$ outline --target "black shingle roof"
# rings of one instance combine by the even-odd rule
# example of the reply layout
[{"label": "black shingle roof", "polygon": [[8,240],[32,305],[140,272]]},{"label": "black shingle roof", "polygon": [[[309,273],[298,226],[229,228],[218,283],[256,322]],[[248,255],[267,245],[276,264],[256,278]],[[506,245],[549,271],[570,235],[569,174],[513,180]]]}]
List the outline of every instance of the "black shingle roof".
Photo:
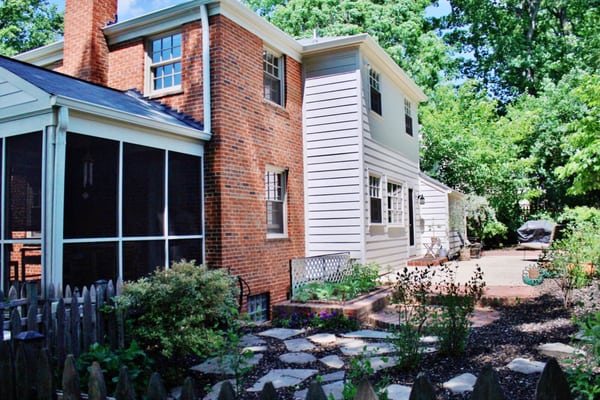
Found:
[{"label": "black shingle roof", "polygon": [[120,91],[71,77],[66,75],[18,61],[7,57],[0,56],[0,67],[9,71],[51,95],[55,95],[92,104],[158,121],[195,129],[203,130],[203,124],[189,116],[178,112],[159,102],[145,98],[138,92],[133,90]]}]

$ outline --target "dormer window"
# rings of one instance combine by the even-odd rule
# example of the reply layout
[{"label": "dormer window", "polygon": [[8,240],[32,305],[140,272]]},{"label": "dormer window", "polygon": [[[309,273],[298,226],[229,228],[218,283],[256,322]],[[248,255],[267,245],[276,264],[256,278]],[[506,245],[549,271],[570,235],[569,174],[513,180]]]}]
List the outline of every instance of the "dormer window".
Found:
[{"label": "dormer window", "polygon": [[412,110],[412,106],[409,100],[405,99],[404,101],[405,109],[405,130],[407,135],[413,136],[413,125]]},{"label": "dormer window", "polygon": [[284,78],[283,80],[284,75],[283,56],[279,56],[266,49],[263,52],[263,66],[264,88],[264,97],[265,99],[282,106],[284,105]]},{"label": "dormer window", "polygon": [[380,74],[372,69],[370,69],[369,72],[370,92],[370,96],[371,110],[377,114],[382,115],[382,107],[380,87]]},{"label": "dormer window", "polygon": [[172,33],[167,35],[151,39],[149,52],[150,60],[150,91],[155,94],[164,91],[168,91],[180,89],[181,85],[182,64],[181,60],[182,52],[182,38],[181,33]]}]

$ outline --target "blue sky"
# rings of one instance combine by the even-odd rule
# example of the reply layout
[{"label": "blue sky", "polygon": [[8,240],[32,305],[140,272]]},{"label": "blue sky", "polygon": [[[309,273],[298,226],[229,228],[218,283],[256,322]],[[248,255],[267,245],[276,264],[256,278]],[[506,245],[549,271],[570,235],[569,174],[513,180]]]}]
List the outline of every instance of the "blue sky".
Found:
[{"label": "blue sky", "polygon": [[[186,0],[118,0],[118,8],[119,20],[122,21],[153,11],[188,1]],[[430,7],[430,11],[432,15],[440,15],[449,13],[450,10],[448,0],[439,0],[440,6],[438,7]],[[50,0],[51,4],[56,4],[60,10],[64,10],[64,0]]]}]

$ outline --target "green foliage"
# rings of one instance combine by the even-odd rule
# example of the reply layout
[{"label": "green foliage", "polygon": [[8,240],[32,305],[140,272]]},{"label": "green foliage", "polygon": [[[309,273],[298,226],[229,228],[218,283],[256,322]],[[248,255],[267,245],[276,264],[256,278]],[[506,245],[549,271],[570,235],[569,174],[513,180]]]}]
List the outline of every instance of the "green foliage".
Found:
[{"label": "green foliage", "polygon": [[[351,400],[355,399],[360,382],[373,375],[375,371],[370,361],[373,354],[367,351],[365,346],[362,351],[358,356],[351,359],[343,389],[342,394],[344,400]],[[389,377],[380,378],[374,388],[379,400],[387,400],[387,392],[385,389],[389,381]],[[383,358],[383,362],[387,362],[387,358]]]},{"label": "green foliage", "polygon": [[581,341],[584,352],[569,360],[571,366],[567,371],[567,378],[574,393],[578,394],[578,399],[593,400],[600,397],[600,374],[597,369],[600,364],[600,311],[595,310],[575,320],[583,333]]},{"label": "green foliage", "polygon": [[379,268],[377,264],[373,264],[363,265],[356,263],[351,268],[342,278],[339,282],[312,282],[299,287],[292,300],[300,302],[307,302],[316,300],[343,301],[349,300],[376,289],[378,285],[378,272]]},{"label": "green foliage", "polygon": [[435,271],[431,268],[410,268],[406,267],[398,273],[391,301],[396,307],[399,317],[399,325],[393,333],[392,342],[397,354],[399,369],[415,369],[420,363],[423,350],[420,345],[420,339],[425,330],[425,325],[430,315],[429,297],[432,288]]},{"label": "green foliage", "polygon": [[468,232],[481,240],[496,238],[506,238],[507,230],[507,226],[497,220],[495,211],[489,204],[489,203],[485,197],[473,195],[467,196],[465,209],[467,218],[467,222]]},{"label": "green foliage", "polygon": [[242,390],[246,375],[254,368],[248,361],[253,357],[254,353],[249,349],[244,350],[244,346],[241,340],[241,331],[238,323],[233,326],[223,333],[225,340],[224,344],[218,349],[217,354],[219,366],[222,371],[227,371],[235,378],[235,389],[238,396],[242,395]]},{"label": "green foliage", "polygon": [[87,392],[89,372],[93,362],[98,362],[102,370],[107,388],[107,393],[112,394],[115,392],[121,367],[126,366],[136,393],[140,399],[147,389],[149,379],[152,372],[152,361],[140,347],[136,341],[132,341],[129,347],[121,350],[112,350],[109,344],[102,345],[98,343],[92,344],[87,352],[81,354],[77,361],[77,368],[79,373],[82,392]]},{"label": "green foliage", "polygon": [[469,316],[473,313],[476,302],[481,298],[485,286],[482,269],[478,265],[470,280],[462,284],[456,282],[456,270],[459,265],[441,264],[439,268],[439,273],[444,278],[435,284],[434,291],[437,295],[436,301],[441,307],[437,308],[432,318],[432,329],[439,339],[439,354],[455,356],[464,353],[471,325]]},{"label": "green foliage", "polygon": [[222,332],[231,327],[238,313],[236,298],[238,290],[235,279],[224,270],[210,270],[203,266],[198,266],[191,262],[182,261],[174,264],[168,270],[156,270],[151,276],[125,284],[120,304],[130,309],[131,335],[151,354],[158,354],[168,358],[185,356],[191,354],[206,356],[218,350],[223,344]]},{"label": "green foliage", "polygon": [[0,54],[7,56],[12,56],[18,53],[48,44],[57,40],[62,35],[63,25],[63,15],[57,11],[56,5],[52,4],[47,0],[12,0],[10,1],[0,1]]}]

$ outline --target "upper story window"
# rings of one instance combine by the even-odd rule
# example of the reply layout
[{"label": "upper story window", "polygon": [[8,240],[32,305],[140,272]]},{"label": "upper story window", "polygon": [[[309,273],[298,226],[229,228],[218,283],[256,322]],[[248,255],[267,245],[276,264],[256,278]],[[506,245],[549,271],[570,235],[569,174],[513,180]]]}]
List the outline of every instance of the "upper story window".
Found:
[{"label": "upper story window", "polygon": [[284,106],[284,95],[283,91],[284,85],[284,68],[283,63],[284,59],[283,56],[278,56],[266,49],[263,52],[263,66],[264,88],[264,98],[279,105]]},{"label": "upper story window", "polygon": [[179,89],[181,85],[182,61],[181,63],[182,47],[182,38],[181,33],[173,33],[168,35],[154,38],[150,41],[150,86],[151,92],[158,92],[171,89]]},{"label": "upper story window", "polygon": [[402,185],[397,183],[391,182],[387,182],[387,215],[388,223],[394,225],[402,225],[404,222],[404,214],[403,210],[404,197],[403,193],[404,193]]},{"label": "upper story window", "polygon": [[265,182],[267,235],[278,237],[286,234],[286,215],[287,211],[286,206],[287,182],[287,171],[279,168],[267,167],[265,174]]},{"label": "upper story window", "polygon": [[404,101],[405,111],[405,126],[406,134],[413,136],[413,125],[412,110],[412,106],[409,100],[405,99]]},{"label": "upper story window", "polygon": [[370,208],[370,223],[382,223],[383,220],[382,215],[382,199],[381,178],[377,176],[369,175],[369,186]]},{"label": "upper story window", "polygon": [[371,110],[380,115],[382,115],[382,107],[380,85],[380,74],[372,69],[370,69],[369,72],[370,92],[370,96]]}]

